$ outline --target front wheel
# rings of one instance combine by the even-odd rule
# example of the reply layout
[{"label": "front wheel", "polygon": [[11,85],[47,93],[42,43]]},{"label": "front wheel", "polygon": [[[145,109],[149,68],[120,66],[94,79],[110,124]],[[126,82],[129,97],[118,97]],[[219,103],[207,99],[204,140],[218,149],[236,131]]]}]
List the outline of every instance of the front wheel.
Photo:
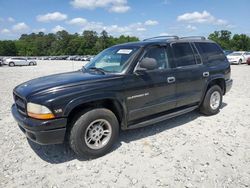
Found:
[{"label": "front wheel", "polygon": [[218,113],[222,103],[222,90],[220,86],[216,85],[210,87],[206,93],[205,97],[200,107],[200,110],[203,114],[208,115],[214,115]]},{"label": "front wheel", "polygon": [[242,60],[241,58],[238,62],[238,65],[241,65],[242,64]]},{"label": "front wheel", "polygon": [[9,65],[10,67],[14,67],[15,65],[15,63],[14,62],[10,62]]},{"label": "front wheel", "polygon": [[114,144],[118,138],[119,132],[119,124],[117,119],[113,112],[107,109],[103,108],[97,108],[99,109],[94,109],[80,115],[74,123],[71,129],[69,137],[69,142],[71,147],[76,154],[81,157],[99,157],[104,155],[109,152]]}]

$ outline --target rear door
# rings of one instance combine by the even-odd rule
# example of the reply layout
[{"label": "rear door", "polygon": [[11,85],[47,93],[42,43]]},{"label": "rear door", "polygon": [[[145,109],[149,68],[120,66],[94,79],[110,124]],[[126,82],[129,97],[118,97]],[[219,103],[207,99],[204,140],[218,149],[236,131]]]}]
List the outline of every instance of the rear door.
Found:
[{"label": "rear door", "polygon": [[176,107],[175,92],[176,87],[175,84],[175,74],[171,63],[169,49],[165,46],[153,46],[146,49],[144,53],[140,59],[147,58],[145,57],[154,58],[157,62],[158,68],[154,70],[149,70],[144,72],[140,74],[136,73],[139,63],[137,65],[133,74],[127,76],[125,88],[126,104],[128,112],[127,118],[129,122],[133,122],[140,119],[145,118],[149,118],[149,116],[157,114]]},{"label": "rear door", "polygon": [[14,59],[15,65],[25,65],[25,59],[23,58],[16,58]]},{"label": "rear door", "polygon": [[28,62],[26,58],[20,58],[21,60],[22,65],[28,65]]},{"label": "rear door", "polygon": [[206,70],[206,66],[202,64],[201,58],[196,49],[193,43],[185,42],[177,42],[171,44],[174,56],[176,67],[176,87],[177,103],[177,107],[182,107],[182,106],[198,104],[201,99],[205,83],[209,74]]}]

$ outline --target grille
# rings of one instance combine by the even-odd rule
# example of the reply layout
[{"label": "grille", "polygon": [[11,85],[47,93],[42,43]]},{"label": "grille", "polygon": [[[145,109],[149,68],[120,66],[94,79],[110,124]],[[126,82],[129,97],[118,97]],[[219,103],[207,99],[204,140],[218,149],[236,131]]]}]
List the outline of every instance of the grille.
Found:
[{"label": "grille", "polygon": [[14,98],[17,109],[21,114],[26,115],[26,101],[20,97],[16,94],[14,92]]}]

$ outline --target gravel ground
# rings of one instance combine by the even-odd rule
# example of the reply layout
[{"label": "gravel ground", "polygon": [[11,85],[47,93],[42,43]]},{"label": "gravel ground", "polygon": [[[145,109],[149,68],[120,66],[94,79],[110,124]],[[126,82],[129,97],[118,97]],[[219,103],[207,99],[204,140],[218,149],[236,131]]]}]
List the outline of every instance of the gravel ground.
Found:
[{"label": "gravel ground", "polygon": [[121,132],[120,138],[113,151],[105,156],[94,160],[77,159],[71,150],[65,145],[42,146],[29,142],[18,128],[10,112],[11,106],[13,102],[12,91],[15,86],[29,79],[50,74],[75,70],[81,67],[82,63],[61,61],[54,62],[38,61],[38,66],[30,67],[0,67],[0,149],[0,187],[101,187],[217,187],[250,187],[250,76],[250,66],[245,65],[237,66],[232,66],[232,76],[234,83],[232,90],[224,98],[223,106],[219,114],[211,117],[204,116],[195,111],[163,122],[156,125],[129,131]]}]

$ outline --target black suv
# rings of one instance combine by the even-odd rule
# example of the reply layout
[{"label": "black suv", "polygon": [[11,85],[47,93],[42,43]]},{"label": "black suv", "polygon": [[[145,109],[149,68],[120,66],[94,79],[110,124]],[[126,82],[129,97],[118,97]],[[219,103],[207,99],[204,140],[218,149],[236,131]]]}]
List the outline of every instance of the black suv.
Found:
[{"label": "black suv", "polygon": [[118,138],[120,128],[123,130],[136,128],[152,124],[198,109],[205,115],[213,115],[219,112],[222,102],[223,95],[230,90],[232,85],[230,65],[222,50],[217,44],[202,37],[190,37],[180,38],[176,36],[170,37],[165,36],[147,39],[143,41],[118,45],[108,48],[98,55],[81,70],[38,78],[21,84],[14,89],[14,97],[15,103],[12,107],[12,113],[22,130],[30,140],[40,144],[56,144],[68,141],[74,152],[81,156],[99,157],[108,152]]}]

